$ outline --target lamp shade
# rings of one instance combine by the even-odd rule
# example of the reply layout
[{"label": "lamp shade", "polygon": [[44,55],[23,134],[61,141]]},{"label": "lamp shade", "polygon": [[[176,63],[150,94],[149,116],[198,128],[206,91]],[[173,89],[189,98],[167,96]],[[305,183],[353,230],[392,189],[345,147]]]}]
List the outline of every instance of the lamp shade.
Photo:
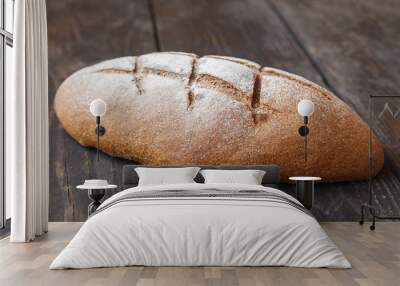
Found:
[{"label": "lamp shade", "polygon": [[90,112],[95,116],[103,116],[106,112],[106,104],[103,100],[99,99],[94,99],[90,104]]},{"label": "lamp shade", "polygon": [[310,100],[304,99],[299,102],[297,107],[298,111],[298,112],[301,116],[306,117],[310,116],[314,111],[314,103]]}]

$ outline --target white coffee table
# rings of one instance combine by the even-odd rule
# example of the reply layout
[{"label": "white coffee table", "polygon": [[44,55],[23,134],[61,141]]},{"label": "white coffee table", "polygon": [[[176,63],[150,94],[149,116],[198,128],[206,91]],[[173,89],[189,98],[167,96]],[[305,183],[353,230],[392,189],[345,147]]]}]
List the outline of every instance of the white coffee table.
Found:
[{"label": "white coffee table", "polygon": [[319,177],[303,176],[294,176],[296,177],[291,177],[288,179],[296,182],[296,199],[300,201],[307,209],[311,209],[313,207],[314,199],[314,186],[316,181],[319,181],[323,179]]},{"label": "white coffee table", "polygon": [[102,186],[84,185],[79,185],[75,188],[82,190],[87,190],[88,192],[88,196],[91,201],[91,202],[88,207],[88,216],[89,216],[94,212],[95,212],[100,205],[103,198],[105,194],[106,190],[113,189],[117,188],[119,186],[115,185],[109,185],[111,184]]}]

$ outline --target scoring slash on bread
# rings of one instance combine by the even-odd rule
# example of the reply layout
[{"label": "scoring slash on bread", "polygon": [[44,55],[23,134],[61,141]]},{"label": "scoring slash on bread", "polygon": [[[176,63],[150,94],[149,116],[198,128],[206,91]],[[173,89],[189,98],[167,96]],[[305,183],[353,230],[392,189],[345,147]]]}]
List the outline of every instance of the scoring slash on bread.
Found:
[{"label": "scoring slash on bread", "polygon": [[[99,97],[107,103],[108,110],[101,122],[107,131],[100,141],[100,149],[107,154],[133,160],[145,164],[167,165],[174,164],[186,165],[261,164],[276,164],[281,167],[283,179],[295,175],[319,175],[326,181],[349,181],[366,179],[368,175],[368,127],[355,112],[329,91],[301,77],[273,68],[263,67],[253,62],[237,58],[218,56],[199,57],[193,54],[178,52],[164,52],[109,60],[79,70],[66,79],[58,89],[55,100],[56,113],[64,129],[83,146],[96,146],[93,117],[89,111],[90,102]],[[297,103],[304,98],[314,101],[316,110],[310,119],[309,154],[307,165],[304,161],[304,140],[297,131],[303,120],[297,113]],[[382,145],[374,135],[372,143],[374,155],[374,176],[382,169],[384,160]]]}]

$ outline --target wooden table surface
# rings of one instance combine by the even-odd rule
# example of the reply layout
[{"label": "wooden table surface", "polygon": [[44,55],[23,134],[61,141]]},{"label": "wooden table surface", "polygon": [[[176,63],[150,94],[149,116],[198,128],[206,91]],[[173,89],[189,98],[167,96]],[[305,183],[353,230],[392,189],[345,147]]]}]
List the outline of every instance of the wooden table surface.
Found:
[{"label": "wooden table surface", "polygon": [[[101,177],[120,186],[121,180],[121,167],[128,161],[101,154],[100,166],[96,168],[95,151],[82,147],[64,132],[57,119],[52,104],[56,89],[66,77],[78,69],[105,59],[131,55],[139,55],[147,52],[176,50],[196,53],[200,55],[213,54],[241,57],[257,62],[263,66],[276,67],[305,77],[331,90],[366,119],[369,94],[380,95],[399,94],[400,82],[400,1],[392,0],[329,0],[303,0],[299,1],[285,0],[131,0],[47,0],[49,44],[50,164],[50,219],[54,221],[85,220],[88,200],[84,193],[73,192],[74,186],[81,184],[86,177]],[[358,220],[360,204],[367,200],[367,184],[358,182],[319,185],[313,212],[320,220]],[[393,215],[400,213],[400,173],[400,157],[394,154],[396,146],[388,145],[382,134],[378,134],[385,144],[388,164],[376,181],[376,199],[382,214]],[[294,187],[285,187],[289,192]]]}]

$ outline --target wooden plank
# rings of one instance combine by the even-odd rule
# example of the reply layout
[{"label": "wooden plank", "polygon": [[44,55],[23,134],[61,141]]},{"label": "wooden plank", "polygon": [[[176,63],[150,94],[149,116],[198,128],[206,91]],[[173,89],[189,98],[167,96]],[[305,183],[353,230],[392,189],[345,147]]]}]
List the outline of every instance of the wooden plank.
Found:
[{"label": "wooden plank", "polygon": [[225,0],[217,1],[207,0],[203,1],[153,0],[161,51],[179,51],[192,52],[200,55],[215,54],[239,57],[254,61],[263,66],[268,66],[278,68],[301,75],[319,84],[324,84],[321,76],[315,69],[306,56],[289,34],[267,2],[255,0],[235,0],[231,1]]},{"label": "wooden plank", "polygon": [[335,87],[339,96],[361,114],[365,118],[367,118],[368,108],[368,95],[383,95],[398,94],[400,70],[398,68],[400,60],[397,52],[400,48],[400,43],[396,40],[400,32],[400,21],[399,16],[400,2],[391,0],[378,1],[372,0],[359,1],[355,0],[349,1],[330,1],[328,5],[322,1],[306,0],[302,1],[278,0],[267,0],[273,3],[273,7],[296,35],[306,51],[310,54],[330,84]]},{"label": "wooden plank", "polygon": [[299,268],[287,267],[160,267],[143,267],[141,266],[74,270],[49,270],[48,267],[51,262],[68,243],[73,236],[79,229],[81,223],[49,223],[49,233],[31,243],[23,244],[10,243],[8,238],[0,240],[0,285],[170,285],[278,285],[398,285],[398,274],[400,270],[400,224],[392,222],[378,223],[376,232],[371,232],[367,226],[360,226],[354,223],[339,222],[341,223],[322,223],[323,228],[352,264],[352,269]]},{"label": "wooden plank", "polygon": [[128,161],[109,157],[102,154],[99,165],[95,164],[95,150],[90,150],[82,147],[64,132],[57,119],[53,107],[53,101],[56,90],[63,80],[75,71],[81,68],[106,59],[139,54],[150,52],[156,49],[149,9],[148,2],[144,0],[131,1],[127,0],[105,0],[100,2],[95,0],[71,0],[67,1],[48,1],[47,6],[48,21],[49,59],[49,109],[50,131],[50,221],[82,221],[86,219],[88,199],[86,192],[77,192],[74,187],[82,183],[84,179],[97,177],[108,179],[111,183],[121,184],[121,167]]},{"label": "wooden plank", "polygon": [[[364,118],[368,119],[368,105],[369,95],[399,95],[400,84],[398,80],[400,73],[400,59],[398,55],[400,44],[398,40],[400,33],[400,2],[391,0],[379,1],[370,0],[362,1],[330,1],[328,6],[324,1],[307,0],[303,1],[277,0],[269,0],[272,4],[273,9],[294,36],[301,47],[309,56],[323,75],[325,81],[336,93],[340,97]],[[400,169],[399,142],[395,144],[387,133],[387,129],[392,129],[398,142],[399,137],[398,132],[399,128],[398,119],[386,119],[375,125],[374,129],[384,145],[386,154],[386,161],[384,170],[376,179],[374,183],[376,203],[383,215],[399,215],[400,205]],[[340,195],[341,200],[351,202],[356,198],[353,192]],[[400,105],[393,104],[392,107],[396,112]],[[357,204],[351,203],[356,208]]]}]

